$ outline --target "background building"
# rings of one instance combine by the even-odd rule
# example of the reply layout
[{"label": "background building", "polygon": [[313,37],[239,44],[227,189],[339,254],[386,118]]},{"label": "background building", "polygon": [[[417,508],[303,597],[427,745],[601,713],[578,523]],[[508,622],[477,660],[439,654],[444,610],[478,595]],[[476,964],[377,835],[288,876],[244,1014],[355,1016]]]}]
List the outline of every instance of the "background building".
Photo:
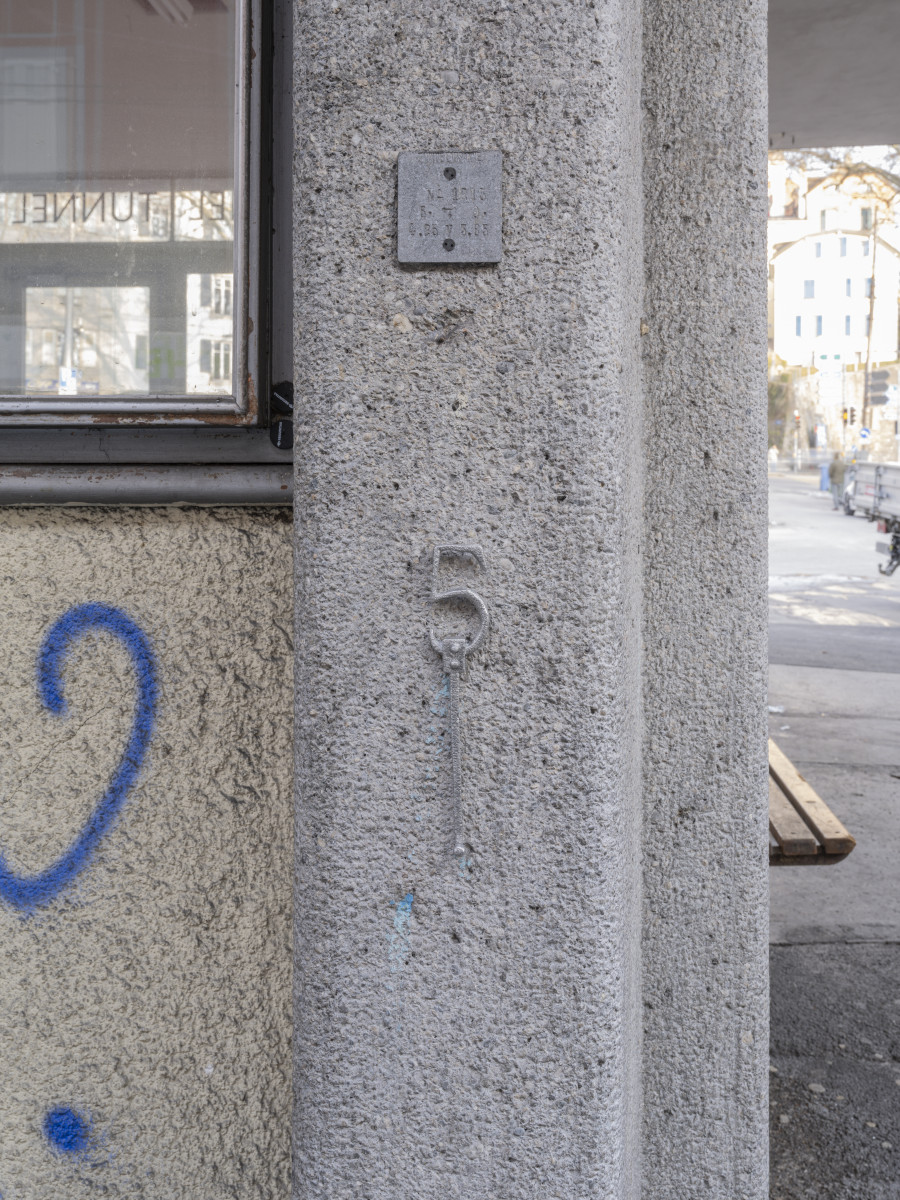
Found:
[{"label": "background building", "polygon": [[[897,222],[900,179],[887,171],[856,162],[837,166],[824,176],[796,163],[790,164],[782,152],[770,154],[768,246],[769,250],[769,336],[773,379],[786,378],[791,386],[785,393],[781,448],[793,453],[796,441],[805,450],[857,446],[863,419],[872,436],[864,450],[895,457],[894,423],[897,418],[896,392],[900,306],[900,227]],[[889,368],[892,388],[889,404],[864,410],[866,365],[872,370]]]}]

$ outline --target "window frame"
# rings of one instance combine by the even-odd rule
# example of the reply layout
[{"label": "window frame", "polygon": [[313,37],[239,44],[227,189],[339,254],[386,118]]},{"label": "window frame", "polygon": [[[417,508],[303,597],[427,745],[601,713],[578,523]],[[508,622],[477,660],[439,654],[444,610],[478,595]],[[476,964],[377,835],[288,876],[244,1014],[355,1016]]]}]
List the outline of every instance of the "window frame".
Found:
[{"label": "window frame", "polygon": [[[51,434],[54,428],[128,426],[134,427],[211,426],[216,428],[265,426],[268,422],[269,371],[272,354],[271,238],[263,232],[272,229],[271,188],[264,188],[261,181],[271,174],[276,151],[273,140],[279,133],[271,111],[278,93],[275,71],[274,31],[283,22],[286,0],[234,0],[236,74],[235,107],[233,286],[233,391],[219,396],[152,394],[136,396],[38,396],[0,394],[0,427],[41,427]],[[283,146],[276,153],[290,155]]]}]

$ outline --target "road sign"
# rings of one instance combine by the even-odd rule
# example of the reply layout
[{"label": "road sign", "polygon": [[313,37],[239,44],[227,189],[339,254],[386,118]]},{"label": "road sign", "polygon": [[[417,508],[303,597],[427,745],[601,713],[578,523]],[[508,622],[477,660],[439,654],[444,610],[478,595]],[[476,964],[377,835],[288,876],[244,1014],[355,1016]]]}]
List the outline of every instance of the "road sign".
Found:
[{"label": "road sign", "polygon": [[859,437],[860,441],[865,442],[869,440],[871,436],[871,431],[867,428],[864,427],[859,430]]}]

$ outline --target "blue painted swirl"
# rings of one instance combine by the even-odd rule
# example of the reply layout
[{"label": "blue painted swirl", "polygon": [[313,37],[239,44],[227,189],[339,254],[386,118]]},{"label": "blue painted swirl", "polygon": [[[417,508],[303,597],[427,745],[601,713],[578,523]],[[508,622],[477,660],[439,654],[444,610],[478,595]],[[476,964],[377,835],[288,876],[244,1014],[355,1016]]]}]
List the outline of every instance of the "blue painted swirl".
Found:
[{"label": "blue painted swirl", "polygon": [[105,631],[119,638],[129,650],[136,674],[138,695],[133,723],[124,753],[105,792],[84,827],[63,855],[45,870],[33,876],[20,875],[11,870],[4,854],[0,849],[0,899],[21,910],[28,911],[53,899],[86,867],[100,842],[113,824],[138,775],[152,736],[157,704],[156,662],[149,639],[134,621],[120,609],[99,603],[88,603],[73,607],[55,622],[46,635],[38,657],[37,684],[42,703],[53,715],[66,716],[67,707],[63,692],[62,669],[69,650],[73,643],[90,631]]}]

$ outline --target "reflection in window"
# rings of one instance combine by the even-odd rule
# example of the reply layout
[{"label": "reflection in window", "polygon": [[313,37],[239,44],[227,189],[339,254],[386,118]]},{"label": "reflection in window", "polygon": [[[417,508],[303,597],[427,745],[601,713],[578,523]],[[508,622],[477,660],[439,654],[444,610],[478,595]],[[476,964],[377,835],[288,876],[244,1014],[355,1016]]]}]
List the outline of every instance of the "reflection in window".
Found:
[{"label": "reflection in window", "polygon": [[192,394],[217,393],[229,394],[232,390],[233,277],[230,273],[194,275],[187,276],[187,391]]},{"label": "reflection in window", "polygon": [[210,381],[223,382],[231,380],[231,354],[232,344],[230,339],[211,341],[207,339],[201,339],[200,346],[200,371],[209,376]]},{"label": "reflection in window", "polygon": [[[235,305],[233,286],[235,89],[235,3],[128,0],[26,0],[5,6],[0,33],[0,392],[7,395],[226,394],[231,392]],[[204,339],[221,346],[215,371],[201,371],[199,343]],[[180,15],[176,22],[166,16],[174,4]]]},{"label": "reflection in window", "polygon": [[25,376],[27,391],[39,395],[87,395],[146,394],[149,389],[147,353],[149,320],[149,289],[145,287],[28,287],[25,301]]}]

